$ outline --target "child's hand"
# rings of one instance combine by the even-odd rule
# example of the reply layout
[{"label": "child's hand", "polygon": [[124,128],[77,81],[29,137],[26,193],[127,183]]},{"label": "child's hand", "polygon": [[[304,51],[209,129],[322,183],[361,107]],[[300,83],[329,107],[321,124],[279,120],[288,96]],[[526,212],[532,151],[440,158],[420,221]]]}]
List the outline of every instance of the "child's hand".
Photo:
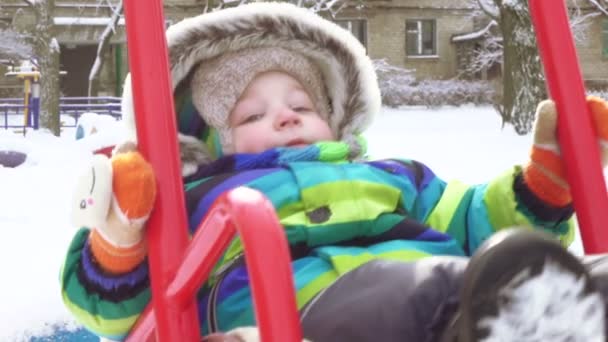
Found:
[{"label": "child's hand", "polygon": [[86,169],[84,173],[79,179],[74,194],[72,209],[72,218],[75,225],[91,228],[91,249],[97,260],[107,271],[118,273],[126,272],[141,261],[145,255],[145,246],[143,240],[143,227],[153,208],[156,192],[156,183],[154,173],[149,163],[144,160],[140,153],[134,150],[134,145],[123,145],[111,159],[97,154],[94,158],[91,167]]},{"label": "child's hand", "polygon": [[[532,148],[530,163],[524,168],[524,178],[527,185],[536,195],[547,203],[556,206],[565,206],[571,202],[571,196],[568,184],[566,180],[557,137],[557,112],[554,101],[546,100],[538,105],[534,130],[534,144]],[[587,102],[595,131],[601,150],[602,165],[605,167],[608,163],[608,103],[600,98],[589,96]]]}]

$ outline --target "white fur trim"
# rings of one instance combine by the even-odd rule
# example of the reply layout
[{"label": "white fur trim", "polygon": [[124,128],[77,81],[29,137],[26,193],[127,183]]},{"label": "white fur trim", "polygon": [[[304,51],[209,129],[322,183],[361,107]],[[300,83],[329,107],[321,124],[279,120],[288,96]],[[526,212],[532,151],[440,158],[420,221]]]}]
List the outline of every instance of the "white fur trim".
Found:
[{"label": "white fur trim", "polygon": [[195,173],[198,169],[198,165],[197,165],[194,163],[186,162],[182,164],[182,177],[187,177]]},{"label": "white fur trim", "polygon": [[484,318],[478,326],[490,329],[490,335],[481,341],[487,342],[510,341],[540,341],[601,342],[605,341],[604,324],[604,303],[599,293],[593,293],[585,296],[583,292],[587,279],[576,277],[553,262],[548,261],[545,265],[542,273],[530,279],[522,280],[528,277],[529,270],[524,271],[512,280],[510,284],[500,291],[500,295],[509,299],[507,304],[501,306],[497,317]]}]

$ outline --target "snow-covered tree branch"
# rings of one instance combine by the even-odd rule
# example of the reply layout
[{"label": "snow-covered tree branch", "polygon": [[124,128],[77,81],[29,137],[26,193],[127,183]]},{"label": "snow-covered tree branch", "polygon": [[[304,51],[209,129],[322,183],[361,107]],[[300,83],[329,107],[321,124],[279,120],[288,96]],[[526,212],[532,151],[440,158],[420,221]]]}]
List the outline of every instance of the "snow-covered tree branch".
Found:
[{"label": "snow-covered tree branch", "polygon": [[[476,0],[477,4],[478,4],[480,9],[488,16],[492,19],[496,21],[500,21],[500,10],[497,3],[498,0]],[[499,0],[500,4],[503,1]]]},{"label": "snow-covered tree branch", "polygon": [[573,36],[576,42],[580,43],[586,41],[588,29],[591,23],[592,23],[590,19],[601,15],[601,13],[597,11],[593,11],[585,10],[580,3],[581,1],[587,3],[588,0],[574,0],[572,3],[573,6],[570,10],[569,17]]},{"label": "snow-covered tree branch", "polygon": [[608,0],[588,0],[588,1],[597,11],[605,16],[608,16]]},{"label": "snow-covered tree branch", "polygon": [[100,36],[97,51],[96,58],[90,71],[88,79],[88,96],[93,96],[95,82],[103,65],[105,57],[109,47],[111,38],[116,31],[116,27],[123,13],[123,2],[122,0],[114,6],[110,1],[106,0],[107,5],[112,11],[112,15],[108,24]]},{"label": "snow-covered tree branch", "polygon": [[0,57],[8,59],[29,59],[33,55],[32,46],[24,41],[28,37],[22,34],[9,29],[0,29]]},{"label": "snow-covered tree branch", "polygon": [[497,35],[493,32],[498,27],[498,23],[494,20],[490,20],[487,25],[476,31],[466,34],[456,36],[452,38],[452,42],[456,43],[470,41],[474,40],[478,42],[478,48],[472,49],[468,51],[470,57],[467,64],[462,71],[464,75],[474,75],[489,69],[493,66],[498,64],[502,64],[503,49],[501,36]]}]

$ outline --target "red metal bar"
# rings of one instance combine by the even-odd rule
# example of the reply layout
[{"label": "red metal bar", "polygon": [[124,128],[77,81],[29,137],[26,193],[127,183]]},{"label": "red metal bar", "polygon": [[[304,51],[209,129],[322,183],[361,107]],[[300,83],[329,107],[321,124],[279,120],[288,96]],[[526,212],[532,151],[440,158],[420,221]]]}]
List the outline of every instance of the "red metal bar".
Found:
[{"label": "red metal bar", "polygon": [[585,252],[589,254],[608,252],[608,197],[600,160],[600,155],[597,138],[594,132],[585,99],[585,89],[571,32],[564,0],[530,0],[529,4],[549,91],[556,104],[559,113],[558,124],[558,137],[565,164],[568,181],[570,185],[579,224]]},{"label": "red metal bar", "polygon": [[166,295],[166,290],[172,279],[176,268],[188,243],[186,215],[177,140],[177,130],[173,103],[172,88],[169,72],[162,0],[157,0],[124,0],[127,35],[129,51],[129,62],[137,127],[138,148],[152,165],[156,173],[158,185],[158,196],[154,210],[147,225],[147,236],[150,253],[148,257],[150,266],[152,297],[156,322],[156,336],[159,341],[200,341],[200,333],[196,305],[194,296],[186,308],[179,307],[170,302]]},{"label": "red metal bar", "polygon": [[236,229],[244,245],[246,263],[254,302],[257,324],[261,331],[261,340],[267,342],[292,342],[301,341],[302,336],[296,304],[288,244],[282,227],[272,205],[260,192],[244,187],[240,187],[222,195],[216,202],[199,228],[176,275],[175,280],[168,289],[168,297],[178,303],[183,303],[189,298],[193,297],[231,240]]},{"label": "red metal bar", "polygon": [[[227,206],[225,197],[220,197],[214,204],[199,227],[186,252],[182,263],[178,269],[174,280],[169,287],[167,291],[167,296],[176,302],[182,304],[195,295],[201,286],[209,277],[211,271],[235,235],[235,227],[230,216],[232,209],[229,204]],[[251,221],[260,222],[255,218],[244,218]],[[263,244],[258,244],[256,248],[264,248]],[[258,224],[272,224],[272,222],[261,222]],[[282,230],[280,233],[284,234]]]},{"label": "red metal bar", "polygon": [[[167,296],[174,305],[180,307],[188,304],[206,279],[237,231],[244,245],[247,269],[250,277],[257,321],[261,331],[262,340],[270,342],[292,342],[301,341],[301,331],[295,298],[288,247],[283,229],[278,220],[271,203],[259,192],[248,188],[238,188],[222,195],[216,201],[199,227],[188,249],[173,281],[169,287]],[[154,329],[153,311],[148,310],[142,316],[136,328],[129,337],[129,341],[149,341]]]},{"label": "red metal bar", "polygon": [[156,342],[155,329],[156,325],[154,311],[151,302],[139,317],[137,322],[135,326],[131,331],[125,342]]},{"label": "red metal bar", "polygon": [[[282,227],[277,218],[272,205],[267,199],[262,202],[263,197],[261,193],[245,188],[235,190],[226,197],[228,203],[243,203],[238,206],[233,205],[231,215],[237,230],[245,246],[245,254],[254,301],[257,322],[261,330],[261,340],[271,342],[292,342],[301,341],[302,337],[296,305],[292,272],[287,241]],[[261,248],[247,248],[250,247],[258,246]]]}]

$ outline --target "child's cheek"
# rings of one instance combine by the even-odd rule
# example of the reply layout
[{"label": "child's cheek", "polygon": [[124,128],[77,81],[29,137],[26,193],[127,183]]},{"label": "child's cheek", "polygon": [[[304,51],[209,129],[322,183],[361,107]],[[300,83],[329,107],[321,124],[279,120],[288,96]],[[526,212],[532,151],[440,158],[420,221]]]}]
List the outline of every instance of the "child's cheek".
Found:
[{"label": "child's cheek", "polygon": [[265,133],[261,128],[256,125],[252,124],[244,127],[240,127],[236,129],[233,133],[233,138],[234,142],[235,152],[240,153],[256,153],[261,152],[266,149],[267,141],[270,135]]}]

